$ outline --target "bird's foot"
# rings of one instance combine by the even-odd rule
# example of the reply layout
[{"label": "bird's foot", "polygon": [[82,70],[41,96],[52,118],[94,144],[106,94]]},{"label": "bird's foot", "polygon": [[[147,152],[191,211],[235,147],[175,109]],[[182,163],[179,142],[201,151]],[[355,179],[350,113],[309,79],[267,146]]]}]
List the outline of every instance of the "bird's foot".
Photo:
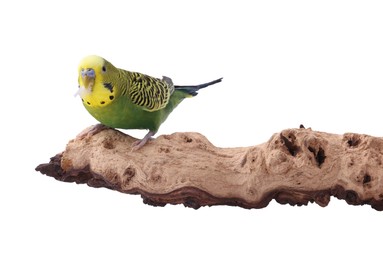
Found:
[{"label": "bird's foot", "polygon": [[110,129],[111,128],[102,124],[97,124],[93,126],[84,130],[76,136],[76,138],[81,140],[85,138],[88,138],[106,129]]},{"label": "bird's foot", "polygon": [[155,135],[156,132],[153,131],[149,131],[145,136],[143,139],[135,141],[134,143],[133,141],[132,147],[132,151],[136,151],[138,150],[146,144],[148,140],[152,139],[152,136]]}]

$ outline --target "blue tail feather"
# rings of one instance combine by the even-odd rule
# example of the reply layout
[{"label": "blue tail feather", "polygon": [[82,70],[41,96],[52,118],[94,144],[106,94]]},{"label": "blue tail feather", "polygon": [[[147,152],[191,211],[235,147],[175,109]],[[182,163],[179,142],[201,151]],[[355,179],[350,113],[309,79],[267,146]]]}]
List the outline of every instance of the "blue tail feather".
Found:
[{"label": "blue tail feather", "polygon": [[176,90],[179,90],[184,91],[189,94],[193,96],[195,96],[199,93],[197,93],[198,90],[209,86],[217,83],[221,82],[223,78],[219,78],[219,79],[206,83],[197,85],[190,85],[180,86],[176,85],[174,86]]}]

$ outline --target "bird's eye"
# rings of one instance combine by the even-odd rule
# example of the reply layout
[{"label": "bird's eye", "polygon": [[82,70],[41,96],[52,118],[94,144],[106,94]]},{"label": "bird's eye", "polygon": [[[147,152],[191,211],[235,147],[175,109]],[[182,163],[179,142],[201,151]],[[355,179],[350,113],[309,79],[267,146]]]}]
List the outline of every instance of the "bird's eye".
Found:
[{"label": "bird's eye", "polygon": [[106,72],[106,67],[104,65],[102,68],[103,73],[104,72]]}]

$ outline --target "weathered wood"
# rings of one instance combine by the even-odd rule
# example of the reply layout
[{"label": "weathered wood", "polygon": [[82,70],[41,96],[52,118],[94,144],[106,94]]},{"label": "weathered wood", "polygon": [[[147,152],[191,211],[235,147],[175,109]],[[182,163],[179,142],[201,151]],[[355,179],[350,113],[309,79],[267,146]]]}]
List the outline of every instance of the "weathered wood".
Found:
[{"label": "weathered wood", "polygon": [[163,206],[167,204],[183,204],[188,207],[197,208],[208,205],[229,205],[247,208],[263,208],[273,199],[282,204],[305,205],[312,201],[322,206],[328,205],[331,196],[346,200],[350,204],[355,205],[370,204],[375,210],[383,210],[383,139],[366,135],[349,133],[342,135],[332,134],[301,128],[299,129],[288,129],[274,135],[265,143],[250,147],[232,148],[216,148],[203,136],[197,133],[178,133],[160,136],[137,151],[132,151],[131,146],[135,139],[116,130],[108,129],[94,135],[70,140],[65,151],[53,157],[49,163],[39,165],[35,170],[61,181],[81,183],[85,183],[92,187],[103,187],[131,194],[141,194],[145,203],[156,206]]}]

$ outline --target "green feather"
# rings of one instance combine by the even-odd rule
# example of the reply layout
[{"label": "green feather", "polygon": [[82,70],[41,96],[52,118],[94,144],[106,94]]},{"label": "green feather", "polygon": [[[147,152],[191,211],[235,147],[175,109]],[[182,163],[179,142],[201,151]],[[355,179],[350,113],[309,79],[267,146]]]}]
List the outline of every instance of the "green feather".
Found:
[{"label": "green feather", "polygon": [[162,109],[152,112],[142,109],[142,107],[132,103],[132,101],[124,96],[120,96],[107,106],[101,108],[97,107],[85,106],[89,113],[95,117],[100,123],[113,128],[132,129],[147,129],[156,132],[162,123],[166,120],[168,116],[179,103],[185,98],[189,96],[186,92],[180,91],[174,91],[170,98],[170,99],[166,106]]}]

